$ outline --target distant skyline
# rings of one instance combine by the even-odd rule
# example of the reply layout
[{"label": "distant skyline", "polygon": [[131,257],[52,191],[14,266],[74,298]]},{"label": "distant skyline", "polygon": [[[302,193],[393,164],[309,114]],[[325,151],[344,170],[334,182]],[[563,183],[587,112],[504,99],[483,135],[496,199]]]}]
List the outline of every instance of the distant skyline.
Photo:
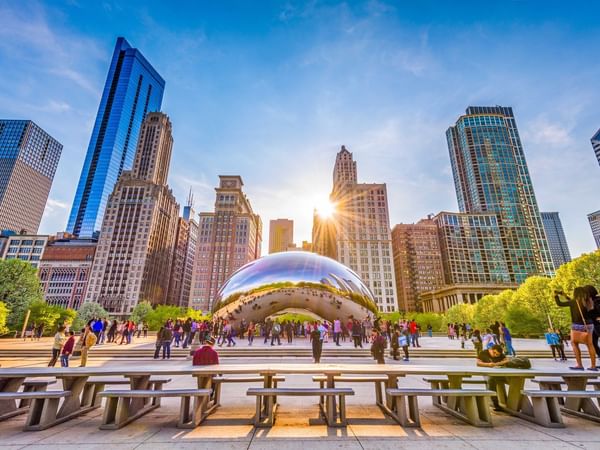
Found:
[{"label": "distant skyline", "polygon": [[[173,122],[174,144],[169,183],[181,205],[193,187],[196,211],[214,211],[214,191],[220,174],[243,176],[246,194],[265,225],[273,218],[294,219],[295,241],[311,240],[312,212],[331,193],[333,163],[342,144],[354,154],[361,182],[387,183],[391,224],[416,222],[431,212],[458,211],[444,131],[471,105],[513,106],[540,211],[559,211],[573,258],[596,249],[586,214],[600,209],[600,170],[589,139],[600,127],[600,63],[595,56],[600,40],[597,19],[600,7],[592,2],[519,2],[504,2],[500,4],[424,2],[259,2],[182,3],[176,10],[162,2],[83,2],[69,0],[48,2],[0,2],[0,119],[31,119],[65,146],[39,232],[51,234],[65,229],[117,36],[122,36],[140,50],[166,81],[162,110]],[[263,254],[268,254],[267,228],[263,232]]]}]

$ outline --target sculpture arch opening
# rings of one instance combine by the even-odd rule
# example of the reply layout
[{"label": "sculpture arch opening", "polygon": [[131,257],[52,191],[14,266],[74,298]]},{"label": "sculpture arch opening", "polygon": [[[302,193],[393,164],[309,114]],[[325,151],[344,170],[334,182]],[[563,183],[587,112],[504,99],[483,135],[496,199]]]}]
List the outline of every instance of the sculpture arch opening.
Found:
[{"label": "sculpture arch opening", "polygon": [[352,318],[362,319],[368,316],[372,318],[378,311],[371,291],[355,272],[335,260],[309,252],[283,252],[265,256],[249,263],[237,270],[221,287],[213,306],[213,315],[236,323],[242,320],[258,322],[281,311],[292,309],[309,311],[329,321],[337,319],[345,320]]}]

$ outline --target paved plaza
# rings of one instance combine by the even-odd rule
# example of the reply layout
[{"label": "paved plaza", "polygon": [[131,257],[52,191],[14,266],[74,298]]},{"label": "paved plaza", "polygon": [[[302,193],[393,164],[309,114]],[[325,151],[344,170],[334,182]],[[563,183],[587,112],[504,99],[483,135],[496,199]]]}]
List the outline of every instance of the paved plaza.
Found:
[{"label": "paved plaza", "polygon": [[[375,404],[372,384],[359,383],[351,385],[357,395],[348,398],[349,426],[345,429],[328,428],[318,417],[317,398],[280,398],[275,426],[270,429],[255,429],[251,422],[255,407],[254,398],[245,396],[246,384],[226,384],[223,389],[222,406],[195,430],[182,430],[175,427],[179,406],[178,399],[163,399],[162,407],[117,431],[99,430],[102,410],[97,410],[49,429],[37,432],[22,432],[25,415],[0,423],[0,450],[33,449],[168,449],[189,448],[226,449],[399,449],[449,449],[464,448],[497,449],[509,446],[511,450],[542,448],[546,450],[572,448],[600,449],[600,424],[565,416],[566,428],[558,429],[545,428],[501,413],[493,413],[494,429],[476,428],[456,419],[433,407],[429,398],[420,398],[422,428],[403,428],[385,416]],[[190,367],[190,362],[181,357],[167,361],[144,358],[97,358],[92,353],[89,366],[139,367],[143,365],[151,366]],[[46,339],[39,342],[4,340],[0,342],[0,364],[4,367],[42,367],[48,362],[44,355],[24,359],[4,356],[3,349],[21,346],[42,349],[49,343]],[[408,363],[415,365],[440,365],[474,367],[475,361],[465,358],[417,358]],[[423,346],[451,349],[461,345],[445,338],[423,338]],[[223,359],[222,364],[256,364],[273,358],[236,357]],[[295,386],[315,386],[309,375],[286,376],[286,383]],[[195,380],[188,376],[173,376],[169,388],[194,387]],[[332,358],[324,358],[324,363],[374,363],[368,358]],[[420,377],[409,376],[401,380],[402,387],[429,387]],[[518,348],[543,349],[543,341],[517,340]],[[534,368],[565,366],[548,359],[534,359]],[[309,358],[278,358],[279,362],[307,363]],[[137,341],[136,346],[151,346],[151,339]],[[123,352],[131,351],[131,347],[113,346]],[[295,345],[307,345],[304,341],[298,340]],[[406,364],[398,361],[389,364]]]}]

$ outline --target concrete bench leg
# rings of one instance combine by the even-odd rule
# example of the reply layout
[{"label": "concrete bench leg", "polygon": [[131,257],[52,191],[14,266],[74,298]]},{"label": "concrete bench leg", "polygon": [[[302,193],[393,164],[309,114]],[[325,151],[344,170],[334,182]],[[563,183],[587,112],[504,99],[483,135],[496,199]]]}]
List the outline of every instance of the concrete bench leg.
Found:
[{"label": "concrete bench leg", "polygon": [[[152,389],[157,391],[161,391],[163,390],[163,386],[165,383],[161,381],[157,382],[150,382],[150,386],[149,389]],[[153,397],[151,402],[152,406],[154,406],[159,407],[161,403],[161,398],[159,397]]]},{"label": "concrete bench leg", "polygon": [[340,394],[338,403],[339,407],[340,426],[346,426],[347,424],[346,409],[345,400],[345,396]]},{"label": "concrete bench leg", "polygon": [[[540,382],[540,390],[562,391],[562,388],[561,383],[557,382]],[[560,397],[562,398],[558,398],[558,402],[560,405],[564,405],[564,398]]]},{"label": "concrete bench leg", "polygon": [[[466,396],[462,398],[462,402],[464,406],[464,413],[466,417],[468,422],[475,426],[491,426],[491,416],[487,407],[487,405],[483,402],[483,408],[479,408],[482,406],[482,403],[477,401],[477,398],[473,396]],[[485,411],[487,411],[488,416],[487,420],[485,420]]]},{"label": "concrete bench leg", "polygon": [[[434,406],[437,406],[442,404],[442,400],[440,396],[432,396],[432,402]],[[432,381],[430,382],[432,390],[439,390],[440,388],[440,382],[438,381]]]},{"label": "concrete bench leg", "polygon": [[[29,385],[24,387],[23,392],[42,392],[47,391],[47,385],[37,386],[33,385]],[[19,402],[18,409],[26,408],[30,406],[31,402],[31,399],[21,399]]]},{"label": "concrete bench leg", "polygon": [[376,404],[383,404],[383,382],[379,381],[378,381],[374,383],[375,389]]},{"label": "concrete bench leg", "polygon": [[394,408],[397,415],[397,418],[401,426],[406,427],[420,427],[420,419],[418,403],[418,396],[407,396],[403,395],[394,397]]},{"label": "concrete bench leg", "polygon": [[261,422],[262,410],[262,396],[258,395],[256,397],[256,409],[254,421],[254,424],[256,427],[260,426]]},{"label": "concrete bench leg", "polygon": [[108,397],[105,406],[101,428],[119,428],[128,422],[130,415],[129,413],[130,399],[125,397]]},{"label": "concrete bench leg", "polygon": [[533,397],[531,400],[532,401],[534,414],[535,422],[543,426],[548,427],[560,425],[563,425],[562,416],[560,412],[560,407],[556,398]]},{"label": "concrete bench leg", "polygon": [[52,398],[50,399],[33,399],[31,405],[24,429],[26,430],[42,430],[51,426],[56,422],[58,409],[60,400],[59,398]]},{"label": "concrete bench leg", "polygon": [[201,397],[182,396],[181,399],[179,420],[177,424],[177,428],[196,428],[202,422],[201,403]]},{"label": "concrete bench leg", "polygon": [[221,390],[222,386],[222,382],[215,382],[213,385],[213,400],[215,404],[216,405],[220,406]]},{"label": "concrete bench leg", "polygon": [[272,396],[267,396],[266,398],[267,414],[267,419],[266,426],[271,427],[274,425],[275,418],[274,415],[274,397]]},{"label": "concrete bench leg", "polygon": [[478,409],[479,417],[480,421],[487,424],[492,425],[492,418],[490,410],[489,401],[487,397],[476,397],[477,411]]}]

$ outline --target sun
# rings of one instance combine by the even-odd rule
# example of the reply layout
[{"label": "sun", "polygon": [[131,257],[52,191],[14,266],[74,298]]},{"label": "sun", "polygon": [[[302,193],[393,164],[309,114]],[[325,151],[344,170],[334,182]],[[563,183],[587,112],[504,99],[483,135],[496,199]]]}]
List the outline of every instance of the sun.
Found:
[{"label": "sun", "polygon": [[321,218],[328,219],[333,217],[336,211],[336,205],[328,199],[324,199],[316,204],[315,207],[317,213]]}]

